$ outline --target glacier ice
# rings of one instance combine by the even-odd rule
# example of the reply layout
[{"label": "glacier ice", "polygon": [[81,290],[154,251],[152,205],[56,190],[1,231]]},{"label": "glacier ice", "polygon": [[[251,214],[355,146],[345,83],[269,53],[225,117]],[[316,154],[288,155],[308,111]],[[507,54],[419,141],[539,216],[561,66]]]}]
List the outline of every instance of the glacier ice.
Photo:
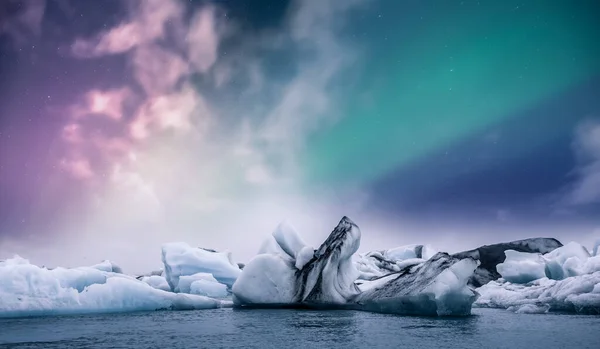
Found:
[{"label": "glacier ice", "polygon": [[[473,258],[456,258],[444,253],[437,253],[424,263],[408,264],[403,268],[371,281],[366,281],[359,285],[355,283],[361,274],[352,261],[352,257],[359,248],[361,233],[357,225],[344,216],[326,240],[306,263],[296,263],[301,244],[294,244],[295,248],[290,248],[290,241],[301,241],[296,236],[295,231],[279,228],[262,246],[259,254],[248,263],[233,286],[233,301],[236,306],[296,306],[346,308],[401,314],[426,315],[468,315],[472,305],[478,295],[466,285],[478,264]],[[413,249],[413,253],[403,251],[403,255],[413,260],[419,255]],[[287,238],[286,234],[295,234]]]},{"label": "glacier ice", "polygon": [[519,284],[500,281],[493,281],[481,287],[477,291],[481,294],[474,306],[512,309],[519,309],[525,306],[530,307],[546,308],[550,311],[561,311],[596,314],[600,314],[600,272],[570,277],[562,280],[552,280],[545,277],[526,284]]},{"label": "glacier ice", "polygon": [[174,291],[178,293],[183,293],[194,294],[216,298],[223,298],[228,297],[227,286],[219,282],[209,273],[198,273],[191,275],[186,275],[180,276],[177,286]]},{"label": "glacier ice", "polygon": [[0,263],[0,317],[14,317],[48,315],[123,312],[165,309],[198,309],[217,308],[221,306],[221,301],[197,295],[178,294],[157,289],[133,277],[92,267],[48,269],[31,264],[26,260],[17,256]]},{"label": "glacier ice", "polygon": [[478,260],[480,263],[475,272],[468,283],[474,287],[479,287],[493,280],[496,280],[501,277],[497,270],[497,265],[505,261],[505,251],[512,250],[519,252],[536,253],[548,253],[562,246],[558,240],[551,238],[533,238],[503,243],[489,245],[485,245],[475,249],[454,254],[455,257],[462,258],[469,257]]},{"label": "glacier ice", "polygon": [[505,251],[506,258],[505,262],[498,264],[496,268],[499,274],[507,281],[514,283],[525,283],[545,277],[546,264],[543,258],[540,254],[521,252],[519,252],[512,250]]},{"label": "glacier ice", "polygon": [[424,263],[406,268],[400,273],[392,274],[380,279],[361,284],[360,288],[363,292],[355,300],[366,310],[388,313],[395,313],[415,315],[466,315],[470,314],[472,304],[477,299],[477,293],[467,286],[468,281],[477,266],[477,262],[471,258],[458,259],[445,253],[438,253]]},{"label": "glacier ice", "polygon": [[532,253],[522,253],[510,250],[505,251],[506,258],[503,263],[498,264],[497,270],[505,281],[524,284],[545,277],[555,280],[561,280],[570,277],[593,273],[600,270],[600,257],[591,255],[585,247],[575,242],[571,242],[546,254]]},{"label": "glacier ice", "polygon": [[359,273],[359,279],[366,280],[372,280],[386,275],[390,273],[397,272],[409,266],[423,263],[438,252],[428,245],[421,245],[413,244],[385,250],[373,251],[359,255],[355,263]]},{"label": "glacier ice", "polygon": [[600,256],[591,256],[585,247],[573,242],[545,254],[519,253],[511,250],[506,251],[506,261],[498,265],[498,271],[503,277],[497,281],[493,281],[479,288],[478,291],[481,295],[476,304],[477,306],[505,308],[519,312],[535,312],[535,307],[549,311],[568,311],[572,312],[600,314]]},{"label": "glacier ice", "polygon": [[168,283],[164,277],[159,275],[153,275],[149,276],[145,276],[139,279],[154,288],[166,291],[171,291],[171,289]]},{"label": "glacier ice", "polygon": [[162,258],[166,279],[173,291],[177,289],[180,277],[192,275],[199,273],[210,273],[219,282],[231,287],[237,278],[241,273],[241,268],[234,262],[230,252],[217,252],[200,248],[194,248],[182,242],[163,244],[162,251]]}]

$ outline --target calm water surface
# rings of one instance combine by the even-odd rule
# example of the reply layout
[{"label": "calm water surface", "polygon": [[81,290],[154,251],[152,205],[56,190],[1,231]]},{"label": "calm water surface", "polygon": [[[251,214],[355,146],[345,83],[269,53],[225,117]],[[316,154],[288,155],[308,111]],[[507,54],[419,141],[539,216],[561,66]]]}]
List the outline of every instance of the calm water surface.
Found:
[{"label": "calm water surface", "polygon": [[600,316],[587,316],[556,314],[515,314],[502,310],[474,309],[473,316],[466,318],[428,318],[396,316],[352,311],[261,310],[216,309],[210,310],[175,312],[157,312],[126,314],[46,317],[19,319],[0,319],[0,347],[5,348],[313,348],[317,347],[332,348],[527,348],[600,348]]}]

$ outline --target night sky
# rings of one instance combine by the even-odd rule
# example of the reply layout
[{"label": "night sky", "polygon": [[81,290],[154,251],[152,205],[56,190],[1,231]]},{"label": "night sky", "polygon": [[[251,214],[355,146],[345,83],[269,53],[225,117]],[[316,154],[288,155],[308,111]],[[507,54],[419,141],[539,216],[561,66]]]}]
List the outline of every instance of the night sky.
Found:
[{"label": "night sky", "polygon": [[180,240],[207,247],[232,250],[242,261],[251,257],[277,223],[287,218],[311,244],[319,244],[343,214],[349,215],[363,230],[362,250],[412,243],[430,243],[440,249],[453,250],[510,239],[549,235],[590,244],[600,236],[600,3],[592,0],[470,1],[449,0],[203,1],[155,0],[133,1],[5,0],[0,3],[0,258],[19,254],[36,262],[52,264],[79,264],[109,257],[136,270],[159,261],[161,243]]}]

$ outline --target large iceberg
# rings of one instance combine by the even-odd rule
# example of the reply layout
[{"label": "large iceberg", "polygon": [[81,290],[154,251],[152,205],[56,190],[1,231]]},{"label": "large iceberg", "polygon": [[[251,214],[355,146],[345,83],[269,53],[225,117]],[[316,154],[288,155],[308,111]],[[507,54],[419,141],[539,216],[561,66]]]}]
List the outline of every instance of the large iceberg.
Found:
[{"label": "large iceberg", "polygon": [[[360,275],[351,258],[359,248],[361,233],[357,225],[344,216],[326,240],[312,255],[308,262],[297,263],[297,259],[304,253],[298,253],[306,249],[297,236],[296,232],[288,227],[282,229],[278,228],[262,247],[261,252],[248,263],[233,286],[233,297],[234,305],[244,307],[286,306],[347,308],[389,313],[419,315],[468,315],[477,294],[466,285],[478,264],[471,257],[457,258],[444,253],[437,253],[424,263],[409,266],[383,277],[357,285],[356,281]],[[309,256],[302,256],[304,260]]]},{"label": "large iceberg", "polygon": [[121,312],[167,309],[199,309],[216,308],[227,304],[214,299],[197,295],[178,294],[157,289],[133,277],[96,267],[62,268],[49,269],[31,264],[27,260],[17,257],[0,262],[0,317],[12,317],[50,315],[96,313]]},{"label": "large iceberg", "polygon": [[178,292],[180,279],[183,276],[189,276],[200,273],[207,273],[212,275],[218,282],[231,287],[241,273],[241,269],[233,260],[231,252],[217,252],[213,250],[198,248],[194,248],[182,242],[163,244],[162,251],[162,259],[164,266],[165,277],[172,291]]}]

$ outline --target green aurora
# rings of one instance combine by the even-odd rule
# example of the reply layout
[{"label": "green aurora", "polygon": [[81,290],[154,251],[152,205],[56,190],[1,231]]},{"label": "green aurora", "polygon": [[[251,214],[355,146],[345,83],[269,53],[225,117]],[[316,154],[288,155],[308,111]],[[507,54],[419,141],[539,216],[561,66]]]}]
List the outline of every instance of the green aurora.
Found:
[{"label": "green aurora", "polygon": [[[550,98],[600,72],[600,35],[595,1],[494,1],[466,2],[462,6],[457,2],[448,2],[446,10],[422,11],[436,14],[402,25],[401,19],[382,16],[378,27],[370,27],[364,37],[369,43],[369,50],[363,62],[365,68],[356,87],[345,90],[343,117],[338,123],[313,137],[308,145],[304,165],[309,180],[327,183],[336,182],[364,182],[376,180],[384,174],[450,145],[454,142],[506,120],[519,112]],[[560,124],[549,121],[539,135],[523,141],[542,143],[560,130]],[[403,4],[387,1],[381,13],[399,13],[391,8]],[[348,171],[348,164],[361,163]]]}]

